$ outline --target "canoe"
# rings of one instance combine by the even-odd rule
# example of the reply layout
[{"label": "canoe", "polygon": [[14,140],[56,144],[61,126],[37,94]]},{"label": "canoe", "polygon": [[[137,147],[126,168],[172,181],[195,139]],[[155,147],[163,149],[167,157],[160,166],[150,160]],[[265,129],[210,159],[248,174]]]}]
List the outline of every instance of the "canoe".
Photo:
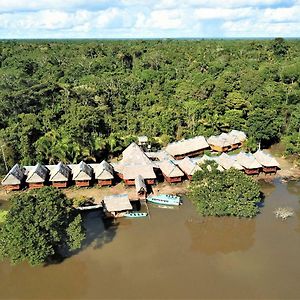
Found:
[{"label": "canoe", "polygon": [[159,194],[161,195],[151,196],[147,197],[147,201],[157,204],[162,205],[170,205],[177,206],[182,204],[181,198],[178,196],[166,194]]},{"label": "canoe", "polygon": [[148,214],[145,212],[128,212],[124,214],[125,217],[130,218],[135,218],[146,217]]}]

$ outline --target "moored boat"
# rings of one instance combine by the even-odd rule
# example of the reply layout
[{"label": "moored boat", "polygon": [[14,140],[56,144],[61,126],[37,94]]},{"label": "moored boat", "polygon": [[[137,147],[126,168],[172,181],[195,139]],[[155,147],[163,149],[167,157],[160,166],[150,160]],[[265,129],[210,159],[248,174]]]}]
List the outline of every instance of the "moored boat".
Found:
[{"label": "moored boat", "polygon": [[156,195],[147,197],[147,201],[157,204],[164,205],[170,205],[177,206],[182,204],[181,199],[179,196],[166,194],[159,194],[161,195]]},{"label": "moored boat", "polygon": [[134,211],[130,212],[126,212],[124,215],[124,217],[132,218],[136,218],[145,217],[148,215],[146,212],[137,212]]}]

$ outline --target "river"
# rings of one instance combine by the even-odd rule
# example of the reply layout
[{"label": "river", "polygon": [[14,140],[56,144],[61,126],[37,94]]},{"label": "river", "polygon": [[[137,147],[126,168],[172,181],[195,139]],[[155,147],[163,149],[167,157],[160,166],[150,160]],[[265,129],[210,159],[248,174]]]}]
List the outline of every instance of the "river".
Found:
[{"label": "river", "polygon": [[[192,204],[186,199],[183,206],[177,209],[162,209],[149,205],[152,219],[119,220],[114,224],[103,224],[98,212],[90,212],[86,217],[88,236],[84,249],[61,263],[44,267],[31,267],[24,263],[13,267],[6,262],[0,264],[0,299],[107,299],[111,298],[126,299],[245,299],[283,299],[300,298],[300,266],[299,262],[300,248],[300,183],[295,182],[283,183],[278,182],[272,184],[262,183],[262,189],[266,195],[265,202],[260,215],[253,219],[221,218],[203,218],[197,215]],[[295,216],[283,221],[275,218],[273,211],[280,206],[290,206],[296,211]]]}]

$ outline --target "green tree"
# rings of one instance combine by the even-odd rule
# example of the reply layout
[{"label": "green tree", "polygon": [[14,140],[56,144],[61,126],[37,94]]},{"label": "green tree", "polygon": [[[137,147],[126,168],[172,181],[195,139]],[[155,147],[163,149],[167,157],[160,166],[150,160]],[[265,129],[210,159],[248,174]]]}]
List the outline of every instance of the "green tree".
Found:
[{"label": "green tree", "polygon": [[31,265],[37,265],[45,263],[54,255],[65,249],[73,250],[79,248],[84,237],[84,233],[81,218],[72,206],[72,202],[59,190],[51,187],[46,187],[39,190],[34,190],[27,193],[21,193],[13,196],[11,200],[11,207],[6,217],[6,220],[0,230],[0,257],[9,259],[14,264],[26,261]]},{"label": "green tree", "polygon": [[217,168],[217,164],[214,162],[209,162],[200,166],[202,170],[198,171],[193,175],[192,182],[189,188],[189,195],[200,213],[205,216],[225,216],[248,217],[253,217],[258,214],[259,209],[257,204],[261,201],[259,186],[252,178],[235,169],[231,169],[220,172]]}]

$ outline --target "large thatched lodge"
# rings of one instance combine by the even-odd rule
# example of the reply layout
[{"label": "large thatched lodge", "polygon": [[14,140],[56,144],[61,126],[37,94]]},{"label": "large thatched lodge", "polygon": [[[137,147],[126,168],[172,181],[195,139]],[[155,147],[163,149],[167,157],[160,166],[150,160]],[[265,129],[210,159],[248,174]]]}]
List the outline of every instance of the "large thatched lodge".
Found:
[{"label": "large thatched lodge", "polygon": [[[135,143],[130,144],[122,153],[122,160],[111,163],[104,161],[100,163],[93,163],[89,164],[83,161],[78,164],[71,164],[67,165],[60,162],[56,165],[43,165],[39,163],[34,166],[21,166],[17,164],[11,169],[2,181],[3,187],[7,190],[19,190],[26,187],[30,189],[36,188],[40,188],[46,185],[51,185],[60,188],[65,188],[73,184],[79,187],[88,187],[94,184],[101,186],[110,186],[121,180],[128,186],[135,186],[138,198],[145,198],[147,187],[155,184],[160,181],[165,181],[169,183],[177,183],[186,179],[190,180],[195,172],[201,169],[201,164],[208,160],[212,160],[216,162],[220,171],[226,170],[230,168],[234,168],[244,172],[249,175],[256,175],[262,172],[266,174],[275,173],[279,169],[279,165],[275,158],[260,150],[253,154],[241,152],[236,155],[229,155],[225,152],[241,147],[247,136],[243,132],[232,130],[231,132],[208,138],[207,140],[201,136],[169,144],[164,150],[160,150],[156,152],[145,152],[140,146]],[[208,149],[212,151],[222,152],[222,155],[214,155],[210,156],[206,155],[198,156]]]}]

